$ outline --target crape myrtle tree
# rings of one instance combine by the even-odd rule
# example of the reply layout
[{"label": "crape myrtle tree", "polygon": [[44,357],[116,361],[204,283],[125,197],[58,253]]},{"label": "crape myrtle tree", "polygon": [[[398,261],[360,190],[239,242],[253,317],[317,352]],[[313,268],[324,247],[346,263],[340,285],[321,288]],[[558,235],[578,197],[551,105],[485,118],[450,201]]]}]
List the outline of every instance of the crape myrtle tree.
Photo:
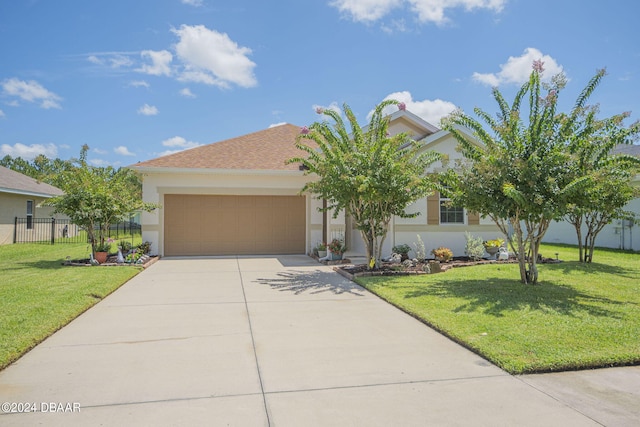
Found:
[{"label": "crape myrtle tree", "polygon": [[633,219],[633,213],[624,210],[625,205],[639,195],[639,191],[630,183],[638,170],[640,161],[637,157],[621,154],[615,154],[614,149],[617,145],[631,143],[640,132],[640,124],[636,122],[628,128],[623,125],[623,120],[629,116],[627,112],[600,120],[596,118],[598,107],[590,107],[576,112],[582,116],[581,120],[571,120],[567,117],[562,118],[573,123],[573,129],[569,129],[570,140],[569,147],[572,156],[567,168],[574,178],[587,177],[583,185],[573,187],[567,194],[567,210],[563,218],[575,227],[577,237],[580,262],[592,263],[595,243],[599,232],[614,219]]},{"label": "crape myrtle tree", "polygon": [[[497,88],[492,89],[499,108],[496,118],[476,107],[474,111],[481,121],[477,120],[458,110],[443,121],[445,129],[449,130],[458,140],[465,158],[470,161],[457,173],[448,173],[447,180],[452,190],[450,195],[454,202],[493,220],[503,233],[509,237],[509,245],[516,254],[519,264],[521,282],[525,284],[536,284],[538,280],[537,264],[540,244],[552,220],[561,218],[566,211],[566,197],[569,192],[586,186],[588,178],[570,174],[568,166],[571,162],[571,154],[568,148],[571,132],[578,127],[576,123],[584,118],[580,113],[604,74],[600,71],[592,78],[580,94],[570,114],[556,114],[558,96],[567,83],[563,74],[555,75],[548,84],[542,84],[543,61],[536,60],[529,78],[516,94],[510,106]],[[460,126],[470,129],[481,144],[476,144],[461,130]],[[523,101],[528,99],[528,109],[522,107]]]},{"label": "crape myrtle tree", "polygon": [[417,216],[418,212],[409,214],[404,211],[408,205],[429,194],[436,185],[427,175],[427,168],[442,156],[432,151],[421,152],[420,144],[412,140],[405,132],[390,137],[388,132],[389,118],[382,113],[388,105],[395,105],[404,110],[405,105],[394,100],[386,100],[376,107],[367,126],[361,128],[349,106],[345,104],[343,110],[348,122],[348,129],[340,113],[331,109],[317,109],[318,113],[330,120],[317,121],[308,127],[303,127],[295,145],[306,155],[290,159],[287,163],[301,163],[308,174],[316,176],[303,187],[302,192],[309,192],[327,201],[325,211],[332,211],[335,218],[341,210],[351,217],[355,226],[360,232],[366,247],[369,269],[379,268],[383,243],[387,234],[389,223],[394,215],[405,218]]},{"label": "crape myrtle tree", "polygon": [[111,224],[129,216],[136,211],[151,211],[159,206],[156,204],[143,202],[140,195],[140,189],[136,184],[139,180],[134,171],[125,168],[115,169],[111,167],[92,167],[87,164],[86,157],[89,147],[85,145],[81,149],[81,154],[74,167],[61,173],[58,179],[58,184],[65,194],[49,199],[46,203],[54,207],[55,212],[65,214],[76,224],[86,230],[94,253],[96,244],[104,245]]}]

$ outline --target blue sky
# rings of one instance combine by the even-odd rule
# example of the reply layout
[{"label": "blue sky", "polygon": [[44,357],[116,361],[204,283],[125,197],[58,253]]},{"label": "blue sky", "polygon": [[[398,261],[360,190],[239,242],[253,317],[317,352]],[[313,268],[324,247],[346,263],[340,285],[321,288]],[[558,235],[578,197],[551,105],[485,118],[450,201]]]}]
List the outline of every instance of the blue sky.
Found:
[{"label": "blue sky", "polygon": [[631,110],[627,124],[640,119],[640,3],[630,0],[597,1],[541,0],[293,0],[262,1],[176,0],[78,1],[22,0],[0,2],[0,154],[31,159],[39,154],[66,159],[78,156],[82,144],[90,145],[89,160],[95,165],[125,166],[175,151],[239,136],[285,122],[303,126],[316,120],[315,106],[338,107],[347,102],[364,124],[371,109],[388,96],[406,103],[408,109],[434,124],[456,106],[470,113],[475,106],[496,112],[490,86],[497,85],[509,100],[530,71],[532,60],[543,59],[547,76],[563,70],[570,80],[559,101],[566,110],[597,69],[607,67],[608,74],[591,100],[600,104],[602,117]]}]

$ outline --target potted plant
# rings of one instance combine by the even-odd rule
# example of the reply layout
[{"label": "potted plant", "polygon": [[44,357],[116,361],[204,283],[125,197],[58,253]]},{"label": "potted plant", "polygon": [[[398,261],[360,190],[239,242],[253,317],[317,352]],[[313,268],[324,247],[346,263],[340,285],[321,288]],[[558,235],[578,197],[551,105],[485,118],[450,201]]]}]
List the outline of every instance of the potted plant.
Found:
[{"label": "potted plant", "polygon": [[490,240],[483,242],[485,249],[490,256],[495,257],[495,255],[499,252],[499,248],[504,244],[504,239],[500,238],[495,238],[497,239]]},{"label": "potted plant", "polygon": [[331,252],[331,260],[338,260],[342,259],[343,255],[347,249],[344,243],[341,239],[335,238],[327,245],[327,249]]},{"label": "potted plant", "polygon": [[446,262],[453,258],[453,254],[451,250],[449,248],[443,247],[438,247],[440,248],[433,249],[431,252],[434,256],[436,260],[444,262]]},{"label": "potted plant", "polygon": [[95,254],[95,260],[101,264],[106,262],[108,254],[110,251],[113,240],[110,237],[108,240],[99,242],[95,244],[94,250]]},{"label": "potted plant", "polygon": [[410,249],[409,245],[405,244],[399,244],[401,245],[397,245],[392,248],[392,252],[401,255],[401,261],[403,261],[409,258],[408,254],[411,249]]},{"label": "potted plant", "polygon": [[323,258],[327,256],[327,247],[326,243],[322,242],[323,243],[318,243],[318,244],[315,249],[319,258]]}]

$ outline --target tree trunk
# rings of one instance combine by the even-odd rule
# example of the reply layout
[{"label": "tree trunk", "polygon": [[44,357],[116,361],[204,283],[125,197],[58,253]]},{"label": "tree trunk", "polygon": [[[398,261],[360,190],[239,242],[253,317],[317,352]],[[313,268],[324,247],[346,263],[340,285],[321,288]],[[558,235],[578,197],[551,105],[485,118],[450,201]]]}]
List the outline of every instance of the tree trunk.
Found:
[{"label": "tree trunk", "polygon": [[538,276],[537,262],[539,251],[539,241],[537,241],[536,236],[531,236],[529,245],[530,247],[530,256],[528,262],[528,283],[533,285],[537,284]]},{"label": "tree trunk", "polygon": [[526,258],[525,245],[523,240],[523,236],[522,229],[519,223],[520,222],[512,221],[515,236],[516,236],[517,251],[517,255],[519,266],[521,281],[524,285],[528,283],[527,262]]},{"label": "tree trunk", "polygon": [[583,215],[573,215],[566,219],[573,224],[576,231],[579,253],[579,262],[584,262],[584,256],[585,256],[583,243],[582,240],[582,235],[581,228],[583,221]]}]

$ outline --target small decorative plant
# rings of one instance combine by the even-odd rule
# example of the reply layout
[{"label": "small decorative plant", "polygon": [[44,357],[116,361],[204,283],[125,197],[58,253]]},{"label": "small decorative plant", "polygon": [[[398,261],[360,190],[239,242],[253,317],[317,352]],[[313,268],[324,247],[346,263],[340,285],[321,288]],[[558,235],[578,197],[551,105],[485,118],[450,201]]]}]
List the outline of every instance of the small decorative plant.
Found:
[{"label": "small decorative plant", "polygon": [[418,241],[413,243],[415,250],[416,257],[418,261],[423,262],[426,258],[426,251],[424,243],[421,238],[419,234],[417,234],[417,239]]},{"label": "small decorative plant", "polygon": [[124,240],[123,240],[119,242],[119,246],[121,249],[123,253],[127,253],[131,250],[132,246],[132,243],[128,241]]},{"label": "small decorative plant", "polygon": [[327,246],[328,250],[332,253],[337,255],[341,255],[345,253],[347,249],[344,243],[341,239],[336,238],[331,241]]},{"label": "small decorative plant", "polygon": [[138,261],[143,255],[144,254],[135,251],[134,252],[127,255],[125,259],[125,262],[130,264],[134,264],[138,262]]},{"label": "small decorative plant", "polygon": [[326,243],[322,242],[317,244],[316,249],[318,251],[325,251],[327,250],[327,246]]},{"label": "small decorative plant", "polygon": [[465,244],[465,254],[475,261],[481,259],[484,254],[484,249],[483,242],[481,237],[476,237],[465,231],[466,246]]},{"label": "small decorative plant", "polygon": [[504,243],[504,239],[500,238],[495,238],[497,239],[489,240],[484,242],[484,246],[487,248],[497,248],[501,247]]},{"label": "small decorative plant", "polygon": [[444,247],[440,247],[435,249],[434,249],[430,252],[433,254],[436,259],[441,260],[446,262],[453,258],[453,252],[448,248]]},{"label": "small decorative plant", "polygon": [[110,252],[113,241],[113,239],[109,238],[108,240],[101,242],[96,243],[95,248],[95,252]]},{"label": "small decorative plant", "polygon": [[137,246],[137,250],[142,253],[144,254],[148,254],[150,252],[151,248],[151,242],[145,241]]},{"label": "small decorative plant", "polygon": [[401,244],[399,245],[393,246],[392,251],[393,252],[401,255],[401,259],[404,260],[408,259],[408,254],[411,249],[410,249],[409,245],[405,244]]}]

